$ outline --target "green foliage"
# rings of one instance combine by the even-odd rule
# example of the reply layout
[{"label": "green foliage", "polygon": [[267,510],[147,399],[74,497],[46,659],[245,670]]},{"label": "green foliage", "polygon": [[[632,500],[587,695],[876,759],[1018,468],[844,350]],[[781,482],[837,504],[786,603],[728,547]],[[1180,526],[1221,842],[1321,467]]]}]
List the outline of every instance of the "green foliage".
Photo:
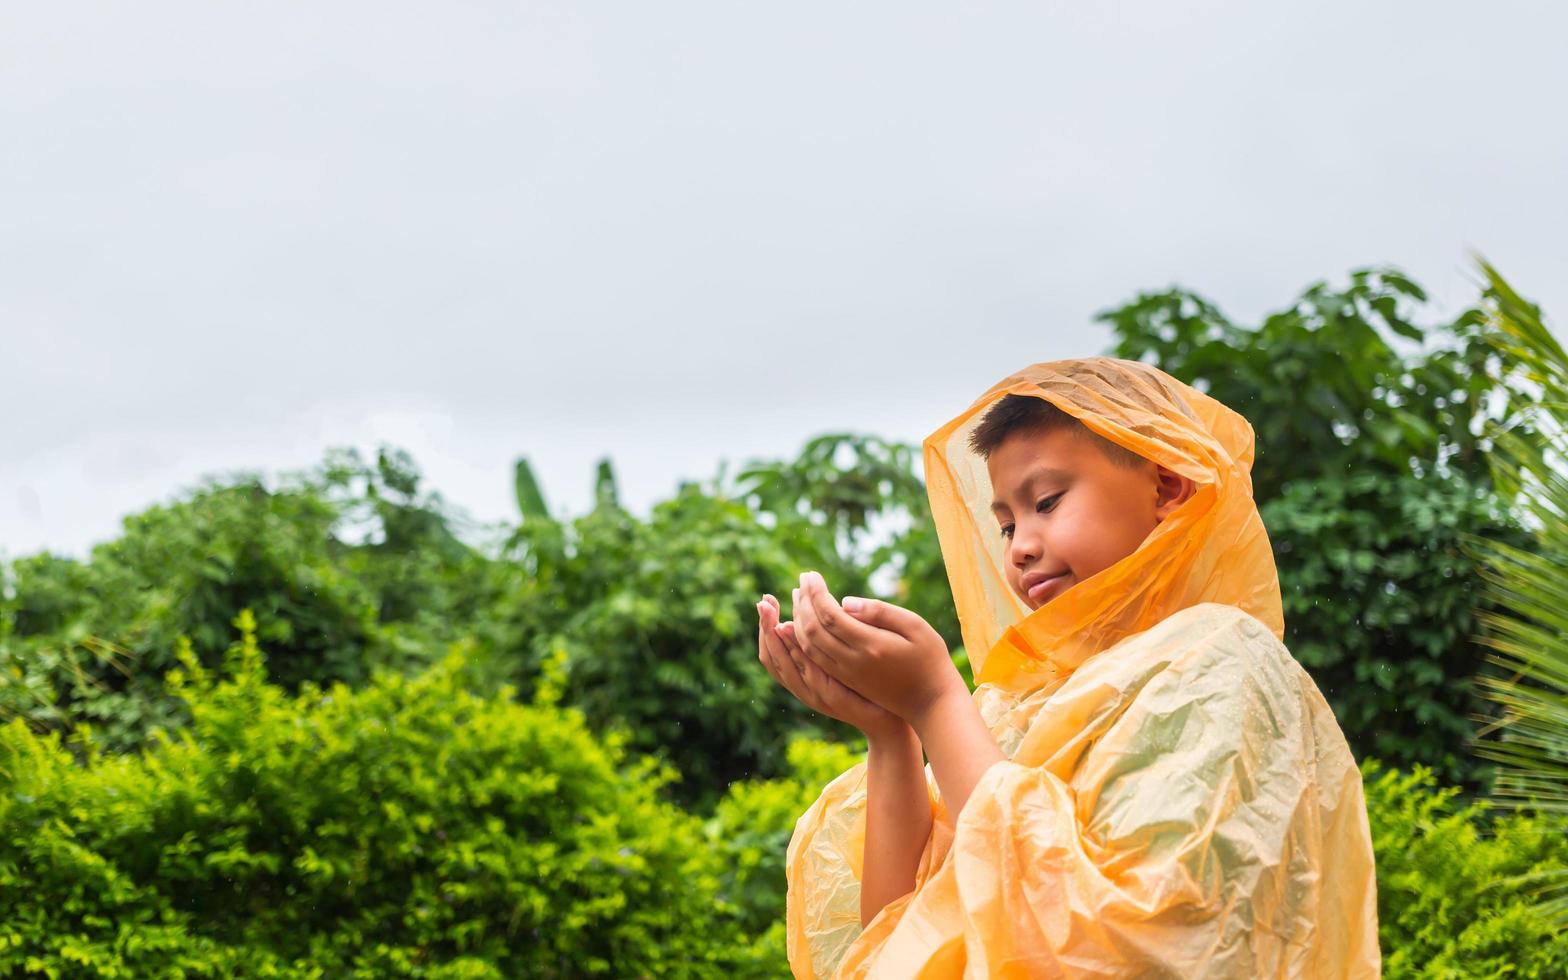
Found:
[{"label": "green foliage", "polygon": [[1478,765],[1466,750],[1475,730],[1472,713],[1480,709],[1470,683],[1479,662],[1471,638],[1479,627],[1474,614],[1477,567],[1462,545],[1469,529],[1505,526],[1495,498],[1458,476],[1443,480],[1358,473],[1342,479],[1297,482],[1260,509],[1279,556],[1290,651],[1313,675],[1359,755],[1400,761],[1421,760],[1453,783],[1477,776]]},{"label": "green foliage", "polygon": [[596,728],[625,728],[634,749],[662,754],[684,775],[677,794],[688,802],[712,801],[734,779],[782,772],[784,739],[792,728],[825,728],[772,681],[757,663],[755,601],[798,577],[800,566],[746,507],[687,484],[673,499],[657,505],[646,522],[614,506],[602,506],[566,527],[532,536],[526,523],[508,558],[534,570],[508,597],[499,614],[511,617],[528,648],[524,668],[531,677],[547,657],[558,656],[564,661],[564,700],[582,710]]},{"label": "green foliage", "polygon": [[247,605],[267,617],[263,639],[273,648],[278,679],[294,684],[304,678],[363,680],[375,638],[375,604],[371,592],[336,561],[331,530],[337,514],[328,502],[312,491],[272,492],[253,479],[227,486],[210,485],[179,502],[155,507],[126,519],[122,536],[96,548],[86,564],[43,556],[14,563],[10,634],[0,645],[0,714],[21,716],[42,727],[67,728],[78,721],[95,725],[111,746],[134,745],[151,725],[174,723],[180,709],[163,695],[162,674],[173,666],[177,636],[190,636],[196,648],[216,656],[226,644],[231,620]]},{"label": "green foliage", "polygon": [[252,619],[240,617],[243,639],[226,657],[230,679],[218,680],[186,648],[168,682],[192,716],[178,736],[160,736],[144,756],[106,756],[79,730],[79,762],[55,734],[39,737],[18,720],[0,730],[0,891],[8,901],[0,926],[0,972],[117,976],[401,976],[442,977],[727,975],[741,956],[730,907],[718,902],[719,866],[698,822],[658,799],[657,786],[671,774],[629,761],[617,739],[597,739],[575,712],[472,695],[463,685],[457,653],[416,679],[382,672],[361,690],[305,684],[297,697],[265,682]]},{"label": "green foliage", "polygon": [[[552,519],[532,470],[520,461],[516,482],[524,520],[491,554],[458,540],[444,503],[419,491],[419,473],[405,453],[383,449],[371,463],[352,452],[331,452],[320,467],[271,490],[254,476],[205,486],[188,497],[127,519],[125,533],[82,562],[42,555],[13,563],[9,598],[0,599],[0,717],[22,717],[40,731],[90,723],[109,749],[135,748],[151,728],[180,725],[184,708],[162,688],[179,636],[188,634],[207,665],[216,662],[229,621],[240,608],[257,608],[277,679],[292,687],[303,681],[360,683],[377,667],[417,669],[437,650],[464,638],[474,642],[469,677],[530,687],[549,657],[563,660],[563,702],[583,709],[596,729],[626,728],[636,750],[660,753],[683,773],[675,792],[687,802],[712,802],[733,779],[781,772],[785,739],[793,729],[849,735],[848,728],[805,711],[767,678],[755,661],[755,600],[764,592],[784,592],[803,569],[822,566],[822,540],[805,515],[788,518],[732,500],[726,492],[689,485],[645,520],[622,509],[608,462],[596,469],[596,509],[569,524]],[[907,448],[881,447],[904,497],[923,502]],[[866,593],[864,572],[843,573],[840,590]],[[877,517],[869,510],[840,523],[861,528]],[[933,537],[927,558],[947,590]],[[850,569],[865,556],[846,554],[840,567]]]},{"label": "green foliage", "polygon": [[79,618],[91,602],[92,577],[83,563],[45,553],[15,560],[10,569],[8,590],[16,594],[8,606],[9,615],[0,621],[0,638],[44,635],[60,631]]},{"label": "green foliage", "polygon": [[549,519],[549,512],[536,476],[530,463],[525,459],[520,459],[515,462],[514,473],[514,491],[519,511],[524,521]]},{"label": "green foliage", "polygon": [[[219,651],[226,645],[231,623],[241,608],[252,608],[265,624],[261,638],[271,648],[274,676],[284,684],[309,678],[359,681],[367,674],[366,649],[371,644],[376,611],[372,593],[334,562],[332,528],[338,516],[332,506],[312,492],[271,492],[257,480],[202,490],[186,502],[153,508],[127,519],[123,536],[94,551],[94,564],[101,555],[107,566],[92,624],[135,652],[145,668],[166,665],[174,650],[176,636],[188,635],[198,650]],[[111,593],[103,586],[123,583],[128,589]]]},{"label": "green foliage", "polygon": [[916,470],[920,448],[865,435],[829,434],[811,439],[794,460],[753,462],[737,476],[737,490],[775,530],[780,541],[810,569],[820,571],[838,595],[875,595],[874,584],[891,584],[889,599],[922,614],[953,648],[962,640],[924,485]]},{"label": "green foliage", "polygon": [[863,748],[797,736],[790,741],[787,751],[789,773],[778,779],[734,782],[707,823],[709,838],[722,857],[721,895],[738,909],[743,933],[756,937],[756,958],[775,963],[785,976],[789,975],[784,953],[785,855],[796,822],[830,781],[864,759]]},{"label": "green foliage", "polygon": [[1184,289],[1141,294],[1132,302],[1098,315],[1116,335],[1115,356],[1147,360],[1217,398],[1250,419],[1259,436],[1253,479],[1258,499],[1271,499],[1291,481],[1362,469],[1380,473],[1456,471],[1489,481],[1483,457],[1489,442],[1478,433],[1482,419],[1512,412],[1506,392],[1497,385],[1493,352],[1485,340],[1480,310],[1468,309],[1449,321],[1420,326],[1413,317],[1427,298],[1421,288],[1395,269],[1357,269],[1343,290],[1321,282],[1311,285],[1290,307],[1267,316],[1257,328],[1234,324],[1212,303]]},{"label": "green foliage", "polygon": [[[1499,483],[1511,488],[1533,538],[1527,549],[1496,539],[1475,542],[1477,553],[1484,562],[1488,592],[1497,610],[1484,615],[1491,660],[1509,676],[1481,678],[1485,696],[1505,709],[1505,725],[1499,739],[1480,750],[1502,765],[1496,795],[1509,804],[1568,816],[1568,656],[1568,445],[1568,353],[1547,329],[1538,308],[1521,297],[1491,266],[1481,263],[1488,280],[1489,340],[1498,351],[1507,384],[1536,401],[1526,425],[1494,429],[1498,449],[1491,460]],[[1543,908],[1560,926],[1568,924],[1568,869],[1560,869],[1545,881],[1549,888]]]},{"label": "green foliage", "polygon": [[37,728],[67,731],[77,723],[92,724],[108,748],[134,748],[151,727],[178,724],[183,709],[163,691],[162,677],[174,664],[177,637],[187,636],[208,665],[222,654],[234,617],[245,607],[256,611],[275,680],[292,687],[304,681],[362,683],[377,666],[420,667],[493,601],[486,560],[455,538],[439,499],[418,494],[418,475],[407,455],[385,450],[371,466],[351,452],[332,453],[317,472],[287,478],[275,489],[250,474],[208,483],[181,499],[126,518],[121,536],[95,548],[86,563],[44,554],[12,563],[8,598],[0,599],[0,718],[22,717]]},{"label": "green foliage", "polygon": [[[331,453],[320,468],[272,487],[249,475],[210,484],[126,521],[123,534],[81,562],[44,553],[0,569],[0,717],[19,719],[0,731],[0,973],[227,976],[783,975],[783,856],[794,822],[830,779],[858,760],[847,727],[812,716],[774,685],[756,663],[755,598],[787,591],[802,569],[820,569],[840,594],[880,594],[924,614],[947,638],[960,671],[968,667],[912,446],[840,433],[810,441],[795,460],[753,462],[733,485],[686,486],[643,518],[623,510],[609,461],[596,467],[594,511],[569,522],[554,517],[526,460],[514,474],[521,521],[498,546],[459,539],[464,522],[427,492],[406,453]],[[1540,680],[1560,677],[1562,484],[1548,397],[1554,374],[1526,354],[1540,317],[1493,276],[1494,318],[1531,327],[1505,343],[1478,312],[1419,326],[1420,289],[1393,270],[1357,272],[1344,290],[1319,284],[1255,328],[1237,326],[1190,292],[1150,294],[1108,314],[1121,356],[1147,358],[1244,412],[1259,432],[1255,488],[1277,552],[1292,650],[1315,675],[1361,756],[1430,764],[1407,776],[1364,766],[1378,858],[1383,939],[1388,975],[1563,975],[1565,955],[1525,882],[1568,877],[1563,827],[1548,817],[1493,817],[1437,783],[1479,783],[1482,772],[1460,752],[1485,704],[1469,688],[1482,648],[1471,639],[1483,620],[1508,669],[1542,674],[1490,688],[1510,713],[1510,736],[1484,748],[1517,765],[1510,788],[1539,802],[1563,769],[1559,699]],[[1475,611],[1482,560],[1496,564],[1492,595]],[[1494,437],[1518,466],[1484,466]],[[262,679],[263,645],[278,687]],[[224,654],[236,620],[245,639]],[[671,794],[708,820],[671,807]]]},{"label": "green foliage", "polygon": [[373,464],[363,462],[355,451],[330,450],[322,466],[305,477],[302,487],[329,499],[337,516],[332,550],[343,572],[367,588],[375,600],[377,632],[371,665],[414,669],[428,662],[428,652],[473,635],[473,624],[482,622],[499,592],[492,561],[484,552],[461,541],[453,529],[466,524],[438,496],[419,491],[420,474],[412,459],[403,451],[383,447]]},{"label": "green foliage", "polygon": [[1568,974],[1568,940],[1533,906],[1532,892],[1519,876],[1568,869],[1568,839],[1560,822],[1518,815],[1491,821],[1484,801],[1461,806],[1456,799],[1459,788],[1438,789],[1429,769],[1420,766],[1405,774],[1367,759],[1362,767],[1378,873],[1379,927],[1385,977],[1560,977]]},{"label": "green foliage", "polygon": [[514,653],[525,688],[547,658],[559,656],[564,664],[563,700],[582,709],[596,727],[620,726],[630,733],[634,749],[662,754],[684,774],[677,795],[688,803],[706,807],[735,779],[778,774],[785,768],[782,747],[791,731],[851,735],[845,726],[807,713],[757,667],[755,603],[764,592],[778,594],[787,608],[788,590],[803,569],[821,570],[839,594],[873,595],[873,580],[890,581],[894,599],[925,614],[957,646],[957,622],[912,447],[869,437],[832,435],[811,440],[795,460],[754,463],[737,478],[736,488],[685,486],[643,521],[619,507],[613,471],[602,462],[595,473],[596,507],[590,514],[567,524],[550,520],[538,482],[525,462],[518,465],[519,506],[529,508],[504,553],[501,574],[509,579],[490,618],[494,647]]},{"label": "green foliage", "polygon": [[1487,769],[1459,750],[1477,732],[1471,717],[1488,713],[1469,683],[1481,659],[1474,608],[1479,582],[1477,564],[1459,544],[1472,534],[1521,543],[1521,533],[1494,489],[1484,458],[1491,444],[1480,432],[1483,419],[1515,416],[1519,401],[1497,382],[1496,358],[1484,339],[1481,313],[1471,309],[1448,321],[1420,326],[1415,318],[1426,298],[1418,286],[1393,269],[1356,271],[1342,290],[1315,283],[1290,306],[1251,328],[1232,323],[1212,303],[1182,289],[1146,295],[1100,316],[1115,331],[1115,356],[1147,360],[1245,414],[1258,434],[1253,490],[1276,550],[1289,645],[1321,686],[1358,755],[1434,766],[1447,781],[1484,782]]}]

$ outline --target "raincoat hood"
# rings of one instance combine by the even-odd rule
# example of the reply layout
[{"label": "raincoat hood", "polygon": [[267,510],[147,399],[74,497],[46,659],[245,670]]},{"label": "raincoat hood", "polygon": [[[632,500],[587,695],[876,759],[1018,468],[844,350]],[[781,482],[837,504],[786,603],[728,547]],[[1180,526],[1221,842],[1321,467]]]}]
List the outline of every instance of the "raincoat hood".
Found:
[{"label": "raincoat hood", "polygon": [[[1075,670],[1088,658],[1186,608],[1205,602],[1228,604],[1247,612],[1283,639],[1282,601],[1271,546],[1252,496],[1253,427],[1242,416],[1211,397],[1144,363],[1105,357],[1037,363],[1003,379],[923,442],[928,494],[967,650],[977,681],[1012,688]],[[990,407],[1011,393],[1045,399],[1102,437],[1195,481],[1196,492],[1156,527],[1133,553],[1032,611],[1007,585],[1005,545],[989,509],[993,494],[985,461],[969,447],[969,437]]]}]

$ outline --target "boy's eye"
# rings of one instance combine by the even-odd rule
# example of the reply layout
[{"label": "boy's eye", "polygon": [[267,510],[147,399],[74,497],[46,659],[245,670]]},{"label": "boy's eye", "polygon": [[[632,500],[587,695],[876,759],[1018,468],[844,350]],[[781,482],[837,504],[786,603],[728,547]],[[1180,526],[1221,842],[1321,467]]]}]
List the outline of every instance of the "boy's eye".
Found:
[{"label": "boy's eye", "polygon": [[[1051,512],[1065,491],[1041,500],[1037,505],[1037,512],[1046,513]],[[1014,528],[1013,524],[1003,524],[1000,529],[1000,536],[1005,539],[1011,538]]]}]

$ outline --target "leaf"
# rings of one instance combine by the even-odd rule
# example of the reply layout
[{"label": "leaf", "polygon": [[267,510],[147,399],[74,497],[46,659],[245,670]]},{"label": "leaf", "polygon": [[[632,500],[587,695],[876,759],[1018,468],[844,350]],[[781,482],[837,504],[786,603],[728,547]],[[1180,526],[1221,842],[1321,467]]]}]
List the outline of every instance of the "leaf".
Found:
[{"label": "leaf", "polygon": [[[1504,376],[1525,387],[1519,397],[1537,402],[1532,427],[1505,432],[1493,424],[1495,467],[1499,484],[1516,489],[1515,504],[1532,519],[1537,541],[1534,548],[1519,548],[1485,537],[1471,544],[1487,562],[1486,592],[1499,611],[1483,615],[1484,642],[1492,651],[1491,660],[1513,676],[1479,678],[1480,693],[1506,711],[1498,741],[1477,747],[1479,753],[1502,764],[1494,797],[1508,807],[1568,812],[1568,633],[1563,610],[1568,607],[1568,482],[1561,469],[1568,451],[1568,355],[1545,327],[1538,307],[1524,300],[1490,265],[1480,260],[1491,304],[1487,340],[1501,359]],[[1541,906],[1560,925],[1568,925],[1568,903],[1546,899]]]},{"label": "leaf", "polygon": [[524,521],[550,521],[550,516],[542,492],[529,462],[526,458],[520,458],[516,461],[514,481],[515,495],[519,511]]},{"label": "leaf", "polygon": [[610,460],[606,458],[599,461],[596,468],[595,487],[596,508],[620,509],[617,484],[613,468]]}]

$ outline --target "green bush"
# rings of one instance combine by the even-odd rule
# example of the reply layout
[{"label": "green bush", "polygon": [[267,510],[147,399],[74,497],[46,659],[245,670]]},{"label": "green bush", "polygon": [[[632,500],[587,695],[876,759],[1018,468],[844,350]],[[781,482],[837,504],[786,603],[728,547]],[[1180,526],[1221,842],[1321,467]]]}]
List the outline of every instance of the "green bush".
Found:
[{"label": "green bush", "polygon": [[597,739],[574,711],[477,697],[464,689],[458,652],[417,679],[382,672],[360,691],[307,684],[294,697],[266,682],[249,614],[240,619],[245,639],[226,658],[233,678],[218,681],[185,649],[168,683],[190,710],[190,724],[172,736],[160,733],[142,755],[104,755],[82,729],[75,745],[35,734],[17,720],[0,730],[0,973],[63,976],[389,976],[472,977],[727,974],[743,958],[730,905],[717,901],[719,865],[699,822],[658,799],[657,786],[671,774],[629,762],[617,738]]},{"label": "green bush", "polygon": [[778,779],[738,782],[732,785],[707,824],[708,835],[722,860],[721,895],[737,909],[743,934],[755,937],[750,951],[759,974],[790,976],[785,955],[785,856],[796,822],[831,780],[864,759],[864,749],[797,735],[787,744],[788,774]]},{"label": "green bush", "polygon": [[1373,759],[1365,761],[1362,769],[1377,865],[1380,936],[1386,978],[1495,977],[1545,978],[1568,976],[1568,939],[1534,908],[1534,899],[1525,886],[1507,879],[1531,873],[1568,870],[1568,828],[1559,821],[1521,815],[1494,816],[1485,802],[1458,803],[1459,788],[1439,788],[1429,769],[1418,767],[1407,773],[1385,769]]}]

